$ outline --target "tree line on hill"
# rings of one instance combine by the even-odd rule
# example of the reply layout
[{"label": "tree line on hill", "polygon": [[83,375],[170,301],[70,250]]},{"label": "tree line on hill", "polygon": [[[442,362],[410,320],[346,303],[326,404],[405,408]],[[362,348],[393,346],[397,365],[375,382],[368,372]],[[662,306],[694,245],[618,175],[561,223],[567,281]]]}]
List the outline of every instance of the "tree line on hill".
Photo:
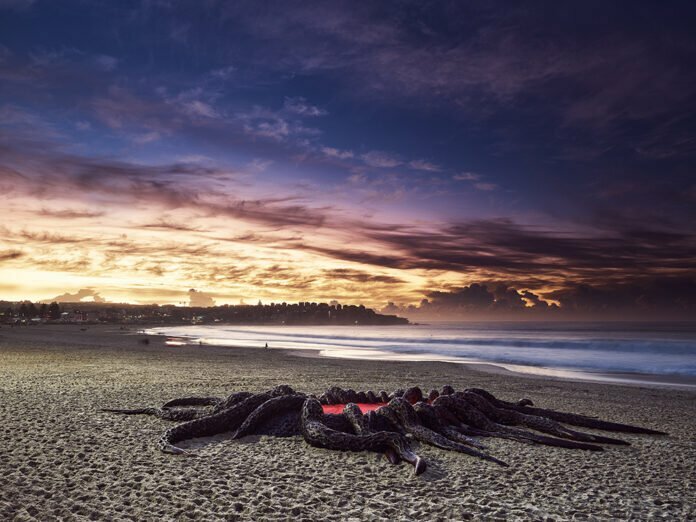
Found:
[{"label": "tree line on hill", "polygon": [[6,305],[2,320],[6,323],[54,322],[73,323],[106,323],[117,324],[136,323],[181,324],[186,323],[205,324],[216,323],[239,324],[322,325],[389,325],[408,324],[408,320],[394,315],[381,314],[362,305],[343,305],[332,302],[331,304],[310,302],[290,303],[278,303],[251,305],[226,305],[206,307],[187,307],[171,305],[141,305],[89,302],[67,303],[35,303],[25,301],[16,303],[0,303],[0,311]]},{"label": "tree line on hill", "polygon": [[6,307],[3,314],[6,319],[14,318],[27,319],[32,319],[37,318],[51,320],[57,320],[61,318],[61,307],[56,301],[49,304],[45,303],[39,303],[38,305],[32,302],[27,301],[25,302],[21,302],[17,308],[15,309],[11,304]]}]

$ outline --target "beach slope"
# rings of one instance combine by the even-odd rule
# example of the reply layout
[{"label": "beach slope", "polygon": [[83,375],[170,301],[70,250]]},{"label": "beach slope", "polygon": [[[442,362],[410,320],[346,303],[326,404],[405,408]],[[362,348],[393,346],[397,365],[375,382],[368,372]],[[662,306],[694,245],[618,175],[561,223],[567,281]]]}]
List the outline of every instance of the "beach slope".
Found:
[{"label": "beach slope", "polygon": [[[298,357],[285,351],[198,346],[167,346],[161,336],[151,337],[148,345],[138,342],[145,336],[115,327],[44,326],[0,329],[0,429],[2,433],[0,468],[0,520],[57,519],[220,520],[344,520],[348,519],[433,520],[494,519],[577,520],[642,519],[688,520],[696,518],[696,393],[682,390],[575,382],[484,372],[460,364],[363,361]],[[622,435],[632,446],[610,447],[599,453],[558,449],[496,439],[486,441],[490,453],[510,463],[507,469],[468,456],[421,445],[417,450],[430,463],[427,473],[416,477],[408,465],[393,466],[377,453],[346,453],[309,447],[301,438],[248,437],[237,441],[224,436],[190,441],[191,457],[160,454],[154,443],[170,423],[147,416],[121,416],[99,412],[99,408],[156,406],[174,397],[224,395],[236,390],[260,391],[283,382],[303,391],[319,393],[331,385],[361,389],[387,389],[417,385],[425,389],[451,384],[457,388],[482,387],[509,401],[529,396],[540,407],[577,412],[669,432],[669,437]]]}]

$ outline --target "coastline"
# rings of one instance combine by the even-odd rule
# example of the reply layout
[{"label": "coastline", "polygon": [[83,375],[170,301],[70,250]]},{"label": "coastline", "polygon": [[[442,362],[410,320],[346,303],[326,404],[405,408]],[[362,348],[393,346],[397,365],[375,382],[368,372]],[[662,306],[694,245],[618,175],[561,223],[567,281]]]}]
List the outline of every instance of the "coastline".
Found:
[{"label": "coastline", "polygon": [[[581,382],[508,373],[492,373],[483,367],[435,362],[385,361],[299,357],[287,351],[200,346],[167,346],[162,336],[149,336],[149,345],[140,342],[146,336],[117,326],[73,327],[37,326],[24,328],[0,328],[0,380],[4,397],[0,417],[6,432],[4,442],[7,458],[0,463],[0,517],[11,520],[60,518],[284,520],[409,519],[628,519],[689,519],[696,516],[694,475],[696,418],[696,392],[679,389]],[[486,440],[490,453],[511,463],[511,468],[501,469],[470,457],[425,446],[418,447],[431,468],[418,478],[405,466],[393,466],[376,454],[338,452],[309,447],[299,436],[286,439],[253,436],[236,441],[223,436],[193,441],[191,459],[161,454],[153,445],[169,423],[147,416],[121,417],[98,412],[98,408],[155,406],[174,397],[224,395],[236,390],[262,390],[282,382],[309,393],[319,393],[331,385],[364,389],[391,389],[413,385],[428,388],[451,384],[458,388],[482,387],[509,401],[529,396],[539,406],[635,424],[669,432],[669,437],[621,435],[633,445],[625,448],[611,447],[598,454],[529,445],[500,439]]]},{"label": "coastline", "polygon": [[[402,361],[432,363],[436,362],[471,366],[481,371],[502,374],[513,374],[519,377],[546,378],[584,382],[595,382],[622,385],[634,385],[655,387],[676,388],[696,391],[696,376],[675,374],[646,373],[617,371],[596,371],[556,367],[515,364],[479,359],[448,357],[434,354],[404,354],[386,351],[372,354],[368,351],[346,349],[342,350],[328,350],[312,348],[303,349],[271,346],[272,350],[282,350],[299,357],[334,358],[339,359],[372,361],[376,360],[397,362]],[[196,336],[168,335],[163,327],[146,328],[139,330],[146,335],[165,336],[168,344],[174,346],[190,345],[195,346],[217,346],[232,349],[261,349],[250,345],[243,346],[221,342],[195,342]]]}]

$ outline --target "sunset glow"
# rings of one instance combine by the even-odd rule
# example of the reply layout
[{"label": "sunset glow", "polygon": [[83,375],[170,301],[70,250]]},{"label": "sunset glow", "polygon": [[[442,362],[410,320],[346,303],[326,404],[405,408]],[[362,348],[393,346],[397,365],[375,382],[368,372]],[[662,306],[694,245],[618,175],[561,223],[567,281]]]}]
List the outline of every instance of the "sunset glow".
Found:
[{"label": "sunset glow", "polygon": [[696,308],[696,182],[693,171],[693,68],[682,68],[694,51],[677,37],[689,33],[688,23],[672,19],[639,33],[646,20],[623,12],[625,33],[600,28],[560,38],[567,16],[543,27],[556,35],[553,49],[527,36],[524,28],[536,15],[524,11],[431,7],[424,23],[420,12],[393,18],[375,4],[326,3],[261,11],[241,4],[222,2],[194,15],[186,4],[155,2],[94,3],[75,8],[65,4],[0,3],[0,300],[102,299],[115,302],[187,304],[192,287],[217,303],[327,301],[358,303],[403,314],[482,317],[559,312],[580,316],[689,317]]}]

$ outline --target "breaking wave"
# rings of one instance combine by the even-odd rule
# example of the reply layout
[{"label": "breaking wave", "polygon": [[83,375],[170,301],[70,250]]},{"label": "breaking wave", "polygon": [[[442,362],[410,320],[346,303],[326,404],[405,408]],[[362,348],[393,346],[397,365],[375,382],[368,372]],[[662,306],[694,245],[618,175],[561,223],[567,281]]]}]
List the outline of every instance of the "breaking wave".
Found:
[{"label": "breaking wave", "polygon": [[178,326],[154,328],[149,332],[172,336],[193,343],[243,347],[266,346],[296,350],[313,350],[323,356],[370,359],[418,360],[461,362],[480,362],[531,368],[562,369],[589,372],[611,372],[662,375],[696,376],[696,326],[692,324],[634,324],[579,323],[557,324],[481,323],[477,324],[449,324],[376,327],[358,326],[238,326],[222,325],[200,326]]}]

